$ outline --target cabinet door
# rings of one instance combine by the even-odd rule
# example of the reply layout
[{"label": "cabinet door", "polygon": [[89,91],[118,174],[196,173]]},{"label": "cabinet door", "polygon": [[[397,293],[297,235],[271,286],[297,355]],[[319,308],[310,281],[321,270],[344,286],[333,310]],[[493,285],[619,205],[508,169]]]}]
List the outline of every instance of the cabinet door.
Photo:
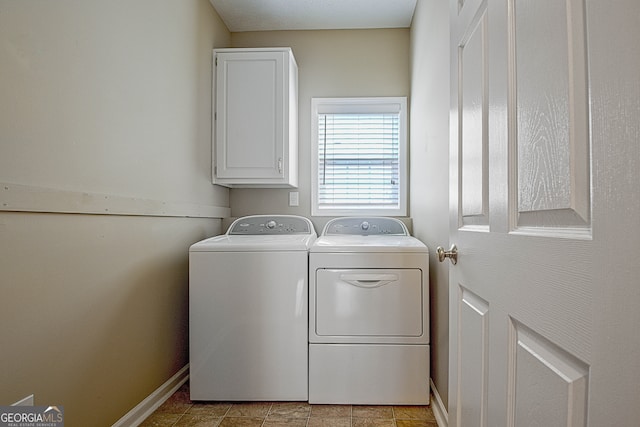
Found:
[{"label": "cabinet door", "polygon": [[285,110],[285,53],[281,52],[217,53],[216,92],[216,178],[227,179],[276,179],[283,178]]}]

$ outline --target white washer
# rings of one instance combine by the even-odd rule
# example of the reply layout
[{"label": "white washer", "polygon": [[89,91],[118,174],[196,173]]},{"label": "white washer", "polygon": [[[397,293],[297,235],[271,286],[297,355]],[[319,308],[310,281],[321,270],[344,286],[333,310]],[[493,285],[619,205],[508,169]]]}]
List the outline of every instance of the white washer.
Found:
[{"label": "white washer", "polygon": [[190,292],[189,296],[190,320],[190,396],[192,400],[279,400],[306,401],[308,397],[308,251],[316,236],[312,223],[306,218],[286,215],[274,216],[259,215],[240,218],[232,224],[226,234],[204,240],[191,246],[189,253]]},{"label": "white washer", "polygon": [[309,260],[309,403],[324,404],[428,404],[430,371],[429,324],[428,250],[424,244],[410,235],[402,222],[395,218],[337,218],[327,223],[322,234],[311,247]]}]

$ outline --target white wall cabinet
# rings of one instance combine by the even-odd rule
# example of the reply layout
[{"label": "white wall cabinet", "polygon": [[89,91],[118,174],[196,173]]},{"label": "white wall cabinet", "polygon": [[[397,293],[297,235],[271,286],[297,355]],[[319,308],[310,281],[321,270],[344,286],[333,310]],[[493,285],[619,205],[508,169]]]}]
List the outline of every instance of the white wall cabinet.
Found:
[{"label": "white wall cabinet", "polygon": [[215,103],[214,118],[213,183],[231,187],[284,188],[298,186],[297,67],[291,48],[264,48],[244,49],[214,49],[214,66],[215,80],[214,95]]}]

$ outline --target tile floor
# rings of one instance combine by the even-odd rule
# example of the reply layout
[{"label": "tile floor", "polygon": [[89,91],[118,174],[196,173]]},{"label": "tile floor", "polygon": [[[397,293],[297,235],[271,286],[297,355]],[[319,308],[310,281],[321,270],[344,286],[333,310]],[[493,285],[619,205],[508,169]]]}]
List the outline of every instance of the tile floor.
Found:
[{"label": "tile floor", "polygon": [[193,402],[189,400],[188,384],[181,388],[140,425],[144,427],[206,427],[412,427],[438,427],[430,406],[375,406],[353,405],[312,405],[305,402]]}]

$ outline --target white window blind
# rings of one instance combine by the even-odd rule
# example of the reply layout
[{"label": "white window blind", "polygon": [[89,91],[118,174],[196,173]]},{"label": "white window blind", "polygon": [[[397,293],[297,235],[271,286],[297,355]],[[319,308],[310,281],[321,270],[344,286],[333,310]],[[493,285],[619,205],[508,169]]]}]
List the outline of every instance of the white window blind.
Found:
[{"label": "white window blind", "polygon": [[315,214],[350,214],[373,213],[377,214],[404,215],[404,184],[404,162],[401,161],[404,150],[404,112],[399,103],[389,103],[388,98],[358,99],[354,106],[348,103],[349,99],[343,100],[332,108],[331,104],[314,107],[315,121],[316,169],[318,175],[314,177],[315,191]]}]

